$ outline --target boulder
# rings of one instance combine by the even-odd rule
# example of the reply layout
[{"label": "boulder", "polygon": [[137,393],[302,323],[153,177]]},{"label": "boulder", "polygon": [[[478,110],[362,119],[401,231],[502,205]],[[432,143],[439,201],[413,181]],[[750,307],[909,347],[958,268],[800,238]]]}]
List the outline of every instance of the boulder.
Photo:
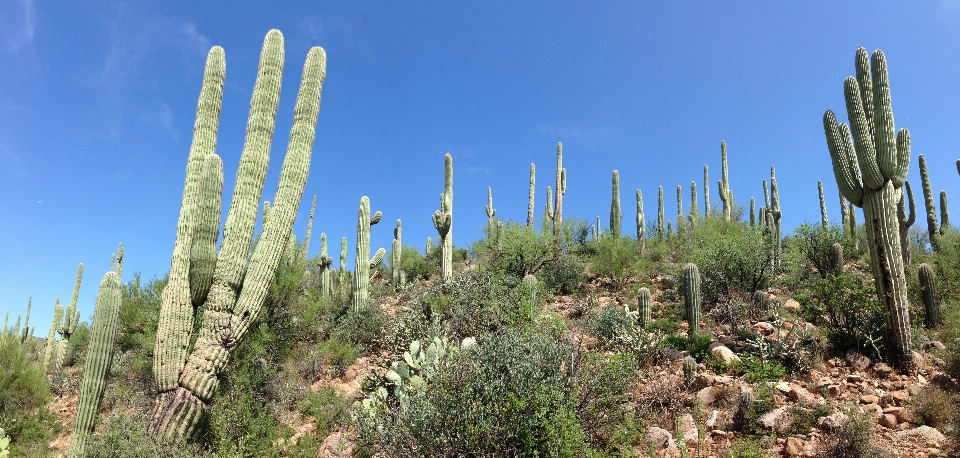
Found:
[{"label": "boulder", "polygon": [[681,418],[680,429],[683,433],[684,442],[689,449],[696,448],[699,441],[699,431],[695,421],[692,415],[688,413]]},{"label": "boulder", "polygon": [[920,439],[929,442],[933,442],[939,445],[943,443],[946,439],[944,435],[941,432],[934,428],[925,425],[916,428],[895,432],[894,435],[899,438],[904,439]]},{"label": "boulder", "polygon": [[891,414],[882,414],[878,419],[878,424],[886,428],[892,429],[896,428],[897,420],[895,416]]},{"label": "boulder", "polygon": [[672,449],[677,449],[677,447],[670,432],[664,429],[655,426],[653,427],[649,427],[645,435],[646,440],[654,445],[657,450]]},{"label": "boulder", "polygon": [[790,429],[793,423],[793,417],[787,410],[785,407],[779,407],[761,416],[760,423],[767,429],[775,432],[782,433]]},{"label": "boulder", "polygon": [[731,350],[727,347],[723,345],[719,345],[714,347],[710,350],[711,354],[715,355],[727,364],[731,363],[735,361],[739,362],[740,358]]},{"label": "boulder", "polygon": [[707,386],[697,392],[697,398],[703,406],[709,406],[713,404],[716,400],[717,393],[717,389],[711,386]]},{"label": "boulder", "polygon": [[817,421],[817,427],[822,430],[827,432],[831,432],[840,430],[849,417],[841,412],[836,412],[828,416],[820,417]]},{"label": "boulder", "polygon": [[784,453],[788,456],[804,456],[806,452],[807,444],[802,440],[796,437],[788,437],[785,444],[784,449]]},{"label": "boulder", "polygon": [[871,365],[871,360],[856,349],[849,349],[845,355],[845,361],[853,370],[860,371],[866,370]]}]

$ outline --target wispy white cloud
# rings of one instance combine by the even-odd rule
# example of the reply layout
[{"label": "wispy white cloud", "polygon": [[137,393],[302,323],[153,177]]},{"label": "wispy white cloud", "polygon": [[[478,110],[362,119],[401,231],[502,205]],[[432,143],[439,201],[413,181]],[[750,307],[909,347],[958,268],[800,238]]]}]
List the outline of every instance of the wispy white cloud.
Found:
[{"label": "wispy white cloud", "polygon": [[186,47],[189,52],[205,55],[211,47],[210,40],[208,37],[198,32],[196,26],[193,22],[188,22],[181,25],[179,29],[180,36],[185,40]]},{"label": "wispy white cloud", "polygon": [[0,48],[3,52],[14,53],[33,42],[36,26],[36,14],[33,0],[5,0],[0,2]]}]

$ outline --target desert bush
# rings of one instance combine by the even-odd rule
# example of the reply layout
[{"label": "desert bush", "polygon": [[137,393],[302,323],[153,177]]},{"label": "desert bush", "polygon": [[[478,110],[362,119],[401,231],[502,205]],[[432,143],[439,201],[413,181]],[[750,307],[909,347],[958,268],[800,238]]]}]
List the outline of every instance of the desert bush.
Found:
[{"label": "desert bush", "polygon": [[315,351],[329,369],[331,374],[335,377],[342,375],[344,370],[355,361],[359,353],[359,349],[348,342],[341,342],[336,336],[331,338],[317,345]]},{"label": "desert bush", "polygon": [[732,427],[736,430],[751,434],[761,434],[765,432],[763,427],[759,420],[762,416],[773,409],[775,405],[773,391],[766,383],[761,383],[750,386],[753,394],[752,402],[744,402],[750,399],[741,395],[736,411],[733,417],[733,422]]},{"label": "desert bush", "polygon": [[825,228],[820,224],[812,224],[805,222],[796,228],[793,234],[785,241],[787,245],[794,245],[808,265],[815,269],[821,278],[825,278],[832,271],[831,250],[833,243],[840,243],[846,260],[853,260],[858,258],[858,251],[855,239],[844,233],[844,229],[837,225],[831,225]]},{"label": "desert bush", "polygon": [[605,350],[611,350],[632,358],[635,364],[641,365],[647,361],[660,349],[663,338],[662,332],[652,332],[648,329],[644,329],[634,324],[634,318],[626,315],[625,310],[617,306],[612,305],[604,307],[587,318],[582,326],[589,333],[597,337],[600,344]]},{"label": "desert bush", "polygon": [[830,344],[836,349],[840,351],[850,348],[858,348],[870,356],[875,357],[883,354],[884,323],[884,311],[872,286],[867,284],[858,272],[848,271],[838,275],[831,275],[815,283],[809,291],[799,292],[796,297],[803,307],[804,318],[822,328]]},{"label": "desert bush", "polygon": [[141,415],[134,414],[130,416],[118,412],[107,419],[101,434],[94,435],[90,438],[85,450],[85,456],[89,458],[154,458],[159,457],[182,458],[200,458],[213,457],[214,455],[203,450],[200,445],[189,443],[177,443],[171,439],[160,438],[154,439],[147,434],[145,426],[147,419]]},{"label": "desert bush", "polygon": [[747,295],[758,289],[762,289],[766,287],[772,272],[771,261],[771,252],[762,234],[735,222],[728,222],[718,218],[712,218],[704,221],[702,225],[690,234],[689,245],[683,253],[684,259],[697,265],[701,276],[701,293],[705,302],[725,302],[737,297]]},{"label": "desert bush", "polygon": [[522,278],[528,274],[537,274],[543,266],[552,260],[553,256],[552,238],[544,235],[514,221],[507,221],[503,226],[503,230],[493,236],[480,240],[474,244],[474,250],[480,259],[482,267],[496,273],[510,275]]},{"label": "desert bush", "polygon": [[847,418],[839,429],[826,436],[822,442],[824,445],[821,451],[821,455],[830,458],[846,458],[850,457],[867,458],[873,458],[883,456],[874,443],[874,430],[875,422],[871,416],[865,413],[860,412],[856,409],[846,412]]},{"label": "desert bush", "polygon": [[338,319],[334,328],[331,332],[332,338],[358,346],[363,350],[370,351],[381,346],[384,340],[387,323],[387,316],[381,308],[375,305],[371,305],[359,310],[348,309],[345,314]]},{"label": "desert bush", "polygon": [[349,420],[348,411],[350,403],[338,394],[334,389],[327,387],[323,387],[316,391],[311,391],[303,402],[300,410],[303,415],[307,417],[314,418],[316,422],[316,429],[315,434],[319,437],[325,437],[336,428]]},{"label": "desert bush", "polygon": [[428,260],[426,256],[413,246],[405,245],[401,251],[401,269],[405,274],[407,283],[415,281],[428,279],[436,270],[434,265]]},{"label": "desert bush", "polygon": [[55,417],[45,406],[49,398],[49,388],[44,377],[44,373],[31,350],[32,345],[20,343],[19,339],[0,336],[0,423],[11,439],[10,450],[13,456],[36,456],[49,450],[47,445],[59,429]]},{"label": "desert bush", "polygon": [[946,431],[945,427],[956,422],[959,411],[957,406],[958,398],[956,394],[948,392],[937,386],[929,385],[921,390],[911,401],[911,408],[916,418],[918,423],[926,425]]},{"label": "desert bush", "polygon": [[563,295],[572,293],[578,289],[583,278],[583,265],[577,257],[569,254],[564,254],[544,264],[538,273],[538,277],[548,289],[554,293]]},{"label": "desert bush", "polygon": [[590,257],[590,270],[595,276],[611,280],[615,289],[620,289],[625,285],[629,278],[637,275],[643,269],[642,265],[647,259],[640,257],[640,245],[633,240],[628,238],[604,237],[592,243],[597,253]]}]

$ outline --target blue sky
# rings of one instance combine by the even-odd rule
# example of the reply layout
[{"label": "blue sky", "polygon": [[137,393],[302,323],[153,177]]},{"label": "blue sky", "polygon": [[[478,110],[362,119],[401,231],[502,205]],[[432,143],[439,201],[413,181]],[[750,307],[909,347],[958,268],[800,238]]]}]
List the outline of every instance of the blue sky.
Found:
[{"label": "blue sky", "polygon": [[227,192],[232,190],[261,43],[269,28],[282,30],[286,45],[284,83],[265,197],[272,196],[286,144],[302,64],[309,46],[323,46],[329,58],[311,172],[295,231],[303,238],[311,196],[319,195],[311,255],[319,252],[318,233],[327,232],[333,252],[347,235],[352,258],[358,200],[365,194],[385,218],[373,231],[373,247],[389,247],[396,218],[404,221],[404,242],[422,248],[427,236],[437,237],[430,218],[442,189],[443,154],[452,153],[455,167],[454,239],[458,246],[477,239],[485,223],[486,186],[492,186],[498,217],[525,220],[529,162],[537,163],[537,215],[543,210],[545,186],[553,183],[556,142],[563,141],[568,180],[564,215],[608,222],[611,170],[620,170],[625,232],[633,233],[633,189],[643,190],[648,216],[655,213],[657,186],[665,187],[667,216],[676,214],[675,187],[682,183],[686,207],[690,181],[697,181],[702,202],[702,165],[710,164],[712,181],[719,179],[720,140],[729,143],[731,185],[740,204],[762,195],[761,182],[776,164],[786,228],[819,219],[816,181],[824,180],[831,218],[839,218],[837,193],[822,129],[822,112],[832,108],[846,121],[841,82],[852,73],[856,46],[884,50],[888,59],[896,127],[909,127],[914,142],[910,181],[919,182],[916,155],[927,155],[934,186],[960,198],[960,181],[953,163],[960,155],[960,2],[303,2],[297,3],[225,2],[43,2],[6,0],[0,2],[0,280],[0,313],[21,313],[32,295],[37,336],[46,334],[55,298],[69,299],[78,262],[86,266],[79,307],[88,318],[98,284],[119,241],[126,250],[125,281],[138,271],[146,278],[164,275],[169,264],[205,54],[213,44],[226,48],[227,74],[217,151],[224,160]]}]

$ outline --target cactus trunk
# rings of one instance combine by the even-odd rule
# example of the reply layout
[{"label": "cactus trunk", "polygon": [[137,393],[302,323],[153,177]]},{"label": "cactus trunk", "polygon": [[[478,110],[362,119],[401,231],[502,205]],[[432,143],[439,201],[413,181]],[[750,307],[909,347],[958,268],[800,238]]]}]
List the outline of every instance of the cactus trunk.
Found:
[{"label": "cactus trunk", "polygon": [[452,157],[448,152],[444,159],[444,191],[440,197],[441,209],[436,211],[433,216],[433,223],[440,236],[441,252],[441,270],[442,280],[445,282],[452,280],[452,253],[453,249],[452,234],[452,205],[453,201],[452,182],[453,178]]},{"label": "cactus trunk", "polygon": [[395,288],[399,288],[401,285],[401,271],[402,235],[402,223],[400,219],[397,220],[397,225],[394,231],[394,239],[392,243],[392,251],[390,260],[392,279]]},{"label": "cactus trunk", "polygon": [[829,223],[825,201],[822,182],[818,179],[818,189],[820,205],[821,215],[821,224],[824,229],[828,228]]},{"label": "cactus trunk", "polygon": [[534,213],[535,175],[535,164],[531,162],[530,166],[529,189],[528,197],[527,218],[527,227],[532,230],[534,226]]},{"label": "cactus trunk", "polygon": [[682,276],[682,291],[684,298],[684,302],[686,317],[689,324],[688,335],[692,336],[698,332],[701,312],[700,277],[697,266],[692,263],[688,263],[683,267]]},{"label": "cactus trunk", "polygon": [[660,239],[664,239],[666,235],[665,233],[665,229],[663,197],[663,188],[659,186],[658,191],[658,207],[657,230],[657,237]]},{"label": "cactus trunk", "polygon": [[313,223],[317,199],[317,195],[314,195],[308,220],[307,228],[305,236],[302,257],[302,261],[305,262],[308,256],[308,252],[311,240],[312,230]]},{"label": "cactus trunk", "polygon": [[361,311],[369,305],[368,285],[371,278],[370,270],[378,268],[383,258],[383,248],[379,250],[373,259],[370,258],[370,236],[371,226],[377,224],[381,217],[381,212],[377,212],[371,218],[369,200],[367,196],[362,196],[358,212],[357,237],[357,244],[355,254],[355,268],[353,274],[352,305],[355,312]]},{"label": "cactus trunk", "polygon": [[328,245],[326,235],[325,233],[321,233],[321,252],[318,264],[321,271],[321,297],[325,298],[329,298],[332,292],[330,267],[332,263],[332,259],[328,254]]},{"label": "cactus trunk", "polygon": [[557,151],[557,164],[555,190],[555,202],[552,214],[553,224],[553,233],[554,255],[555,258],[560,255],[562,248],[562,212],[563,196],[566,190],[566,171],[562,164],[562,143],[558,142]]},{"label": "cactus trunk", "polygon": [[636,207],[637,205],[636,223],[637,239],[641,246],[641,252],[645,247],[645,221],[642,198],[642,194],[640,189],[636,189]]},{"label": "cactus trunk", "polygon": [[619,174],[617,170],[612,171],[612,199],[610,215],[610,231],[611,235],[615,240],[621,236],[621,230],[622,216],[620,202],[620,189]]},{"label": "cactus trunk", "polygon": [[940,311],[939,296],[934,271],[929,265],[924,263],[919,266],[918,271],[918,275],[922,293],[922,298],[925,308],[925,326],[928,328],[935,328],[942,324],[942,317]]},{"label": "cactus trunk", "polygon": [[[904,181],[903,192],[897,206],[897,215],[899,227],[901,250],[904,266],[908,265],[912,263],[911,243],[909,236],[909,228],[915,223],[916,217],[916,210],[915,201],[909,181]],[[906,205],[909,204],[909,216],[907,216]]]},{"label": "cactus trunk", "polygon": [[488,203],[485,209],[486,214],[488,218],[488,238],[491,239],[495,238],[495,219],[496,211],[493,207],[492,189],[488,185]]},{"label": "cactus trunk", "polygon": [[711,215],[711,209],[709,189],[710,188],[709,173],[708,165],[704,164],[704,180],[703,184],[704,192],[704,217],[708,219]]},{"label": "cactus trunk", "polygon": [[649,289],[642,287],[638,293],[638,322],[641,327],[644,328],[650,324],[651,320],[651,295]]}]

